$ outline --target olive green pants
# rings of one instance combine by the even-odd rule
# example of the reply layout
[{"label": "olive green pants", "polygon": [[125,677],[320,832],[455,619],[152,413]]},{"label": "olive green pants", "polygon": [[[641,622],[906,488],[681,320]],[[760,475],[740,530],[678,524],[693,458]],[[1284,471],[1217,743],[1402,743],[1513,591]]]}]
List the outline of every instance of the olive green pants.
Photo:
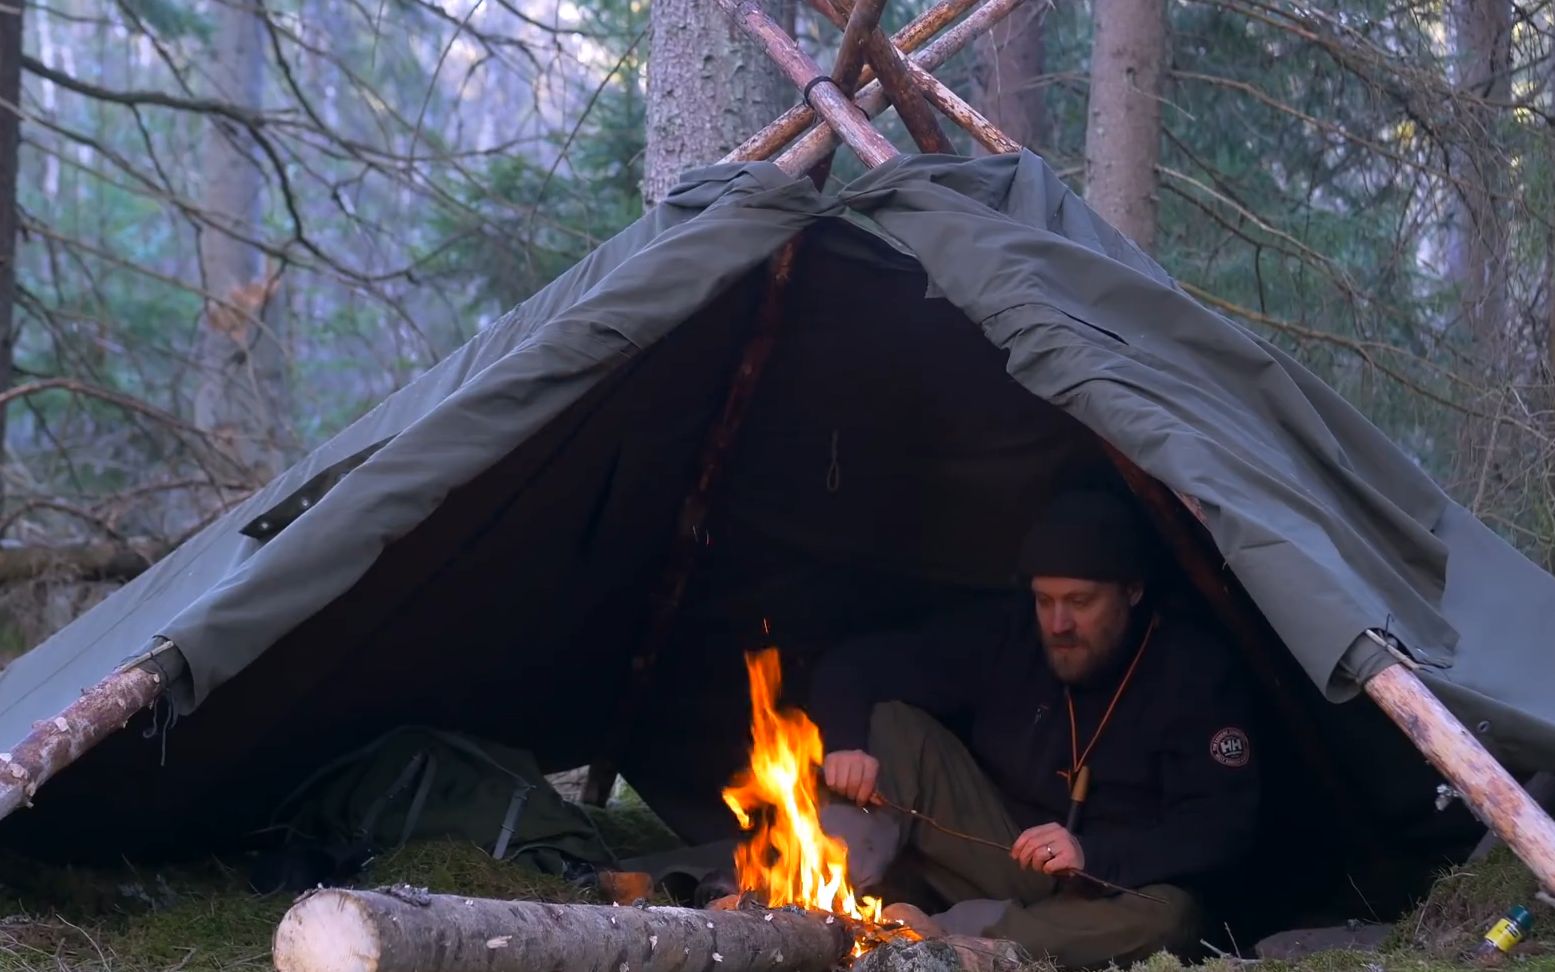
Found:
[{"label": "olive green pants", "polygon": [[[1129,895],[1098,895],[1093,890],[1021,867],[1004,851],[950,835],[892,810],[873,809],[868,812],[839,801],[827,805],[822,817],[825,829],[848,842],[851,881],[863,889],[879,881],[893,863],[908,862],[915,876],[952,907],[932,917],[950,932],[1008,939],[1067,968],[1093,968],[1132,962],[1161,950],[1186,951],[1197,941],[1198,907],[1192,895],[1174,886],[1156,885],[1140,889],[1167,900],[1164,904]],[[871,718],[869,748],[880,764],[877,789],[892,801],[918,811],[945,826],[1009,845],[1020,835],[994,787],[956,736],[923,711],[895,702],[876,705]]]}]

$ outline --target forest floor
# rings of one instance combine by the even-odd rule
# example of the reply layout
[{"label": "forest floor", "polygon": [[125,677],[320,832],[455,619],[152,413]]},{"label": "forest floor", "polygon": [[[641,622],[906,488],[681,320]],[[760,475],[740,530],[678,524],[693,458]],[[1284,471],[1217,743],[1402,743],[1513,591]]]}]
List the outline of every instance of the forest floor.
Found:
[{"label": "forest floor", "polygon": [[[0,972],[259,972],[271,969],[270,940],[277,923],[293,900],[285,893],[259,897],[248,890],[243,869],[216,862],[148,873],[127,867],[111,871],[27,866],[0,860]],[[1534,931],[1502,965],[1509,969],[1555,972],[1555,912],[1534,900],[1535,881],[1504,848],[1482,863],[1445,874],[1414,913],[1399,922],[1378,951],[1323,952],[1295,962],[1259,961],[1234,957],[1214,959],[1197,967],[1198,972],[1234,972],[1256,965],[1260,972],[1441,972],[1483,968],[1462,959],[1486,929],[1513,903],[1528,906],[1535,915]],[[433,890],[485,897],[557,901],[599,901],[595,893],[519,866],[497,862],[475,846],[434,840],[410,846],[374,861],[356,883],[368,887],[403,882]],[[623,856],[674,846],[674,839],[642,804],[630,795],[595,815],[603,836]],[[1181,972],[1183,965],[1167,955],[1137,965],[1129,972]]]}]

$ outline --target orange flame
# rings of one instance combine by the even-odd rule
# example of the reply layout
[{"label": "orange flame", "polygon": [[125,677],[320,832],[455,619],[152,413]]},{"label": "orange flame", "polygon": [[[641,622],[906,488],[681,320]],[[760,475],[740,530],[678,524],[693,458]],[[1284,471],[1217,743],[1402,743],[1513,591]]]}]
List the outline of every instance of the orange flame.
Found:
[{"label": "orange flame", "polygon": [[736,864],[741,890],[755,893],[768,907],[795,905],[879,923],[882,903],[872,896],[857,900],[846,878],[847,850],[845,843],[823,832],[819,823],[818,778],[824,754],[820,731],[802,711],[776,707],[781,684],[779,654],[774,648],[746,654],[753,709],[751,762],[722,793],[725,801],[751,837],[737,849]]}]

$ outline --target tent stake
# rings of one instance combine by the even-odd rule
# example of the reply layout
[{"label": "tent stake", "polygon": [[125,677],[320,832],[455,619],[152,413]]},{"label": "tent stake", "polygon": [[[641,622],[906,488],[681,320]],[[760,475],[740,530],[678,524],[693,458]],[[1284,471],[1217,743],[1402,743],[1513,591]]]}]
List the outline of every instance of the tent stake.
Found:
[{"label": "tent stake", "polygon": [[1450,781],[1473,811],[1528,866],[1546,893],[1555,892],[1555,822],[1420,680],[1416,674],[1397,661],[1363,683],[1365,692],[1400,728],[1436,769]]},{"label": "tent stake", "polygon": [[682,504],[675,539],[657,591],[645,635],[633,657],[630,682],[605,741],[605,749],[591,764],[581,797],[585,802],[602,806],[610,795],[618,770],[617,763],[650,690],[652,667],[672,632],[684,594],[706,542],[705,528],[714,489],[770,355],[783,319],[783,297],[794,270],[802,233],[790,239],[772,258],[756,324],[731,378],[724,406],[706,434],[699,456],[697,477]]},{"label": "tent stake", "polygon": [[[815,112],[806,104],[800,103],[782,114],[779,118],[742,143],[719,161],[724,163],[762,160],[768,158],[816,122]],[[890,39],[893,45],[904,52],[910,53],[919,49],[944,27],[976,4],[978,0],[940,0]],[[866,86],[875,79],[867,65],[860,75],[859,83]]]}]

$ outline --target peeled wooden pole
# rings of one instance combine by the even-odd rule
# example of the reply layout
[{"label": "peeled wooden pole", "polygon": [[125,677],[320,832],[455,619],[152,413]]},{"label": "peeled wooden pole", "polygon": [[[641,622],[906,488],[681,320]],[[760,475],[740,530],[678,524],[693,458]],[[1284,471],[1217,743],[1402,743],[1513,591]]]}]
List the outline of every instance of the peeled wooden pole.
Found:
[{"label": "peeled wooden pole", "polygon": [[[990,0],[924,48],[912,55],[910,62],[925,71],[933,71],[1013,11],[1023,0]],[[827,125],[814,127],[776,159],[775,163],[786,172],[796,175],[807,171],[836,146],[837,136]],[[877,80],[859,91],[854,103],[868,115],[876,114],[886,107],[887,99]]]},{"label": "peeled wooden pole", "polygon": [[832,79],[845,94],[851,95],[859,87],[860,75],[865,64],[864,41],[877,29],[886,0],[856,0],[850,16],[837,16],[833,23],[844,30],[831,74]]},{"label": "peeled wooden pole", "polygon": [[[773,122],[744,142],[723,158],[720,162],[740,162],[766,159],[802,133],[816,121],[815,112],[806,104],[802,103],[791,108]],[[944,27],[976,4],[978,0],[940,0],[890,39],[894,46],[904,52],[916,51]],[[873,72],[866,66],[860,75],[860,83],[865,85],[874,80]]]},{"label": "peeled wooden pole", "polygon": [[988,150],[996,154],[1019,151],[1023,146],[1011,138],[952,90],[940,82],[931,73],[916,65],[908,64],[907,68],[913,81],[923,93],[927,100],[971,135]]},{"label": "peeled wooden pole", "polygon": [[871,125],[868,118],[830,79],[814,60],[800,48],[786,32],[761,9],[756,0],[717,0],[719,5],[747,35],[757,42],[801,90],[816,111],[869,168],[877,167],[900,154],[895,147]]},{"label": "peeled wooden pole", "polygon": [[[1534,801],[1548,813],[1555,809],[1555,774],[1547,770],[1542,770],[1533,774],[1523,787]],[[1471,853],[1467,861],[1471,864],[1483,860],[1498,846],[1503,843],[1495,832],[1489,829]]]},{"label": "peeled wooden pole", "polygon": [[35,724],[31,732],[8,752],[0,753],[0,820],[21,806],[30,806],[32,797],[40,786],[128,721],[130,717],[153,702],[162,690],[161,678],[155,673],[138,668],[130,668],[111,675],[90,688],[55,717]]},{"label": "peeled wooden pole", "polygon": [[[844,29],[830,76],[841,93],[851,99],[859,86],[859,79],[864,65],[864,40],[877,26],[886,0],[857,0],[849,17],[839,13],[834,21]],[[828,154],[810,170],[809,177],[817,188],[823,188],[831,171],[834,154]]]},{"label": "peeled wooden pole", "polygon": [[737,437],[784,322],[788,288],[796,265],[801,237],[789,239],[770,261],[764,294],[757,310],[755,327],[731,376],[723,406],[708,429],[697,458],[697,476],[681,505],[676,531],[641,640],[634,652],[624,699],[611,717],[602,748],[591,763],[583,793],[584,802],[603,807],[616,781],[618,760],[626,748],[640,715],[653,690],[654,669],[659,653],[668,645],[693,574],[706,547],[706,525],[730,450]]},{"label": "peeled wooden pole", "polygon": [[1362,684],[1369,697],[1395,722],[1435,768],[1445,776],[1481,820],[1504,841],[1530,869],[1546,893],[1555,893],[1555,823],[1524,788],[1497,762],[1446,707],[1429,690],[1413,672],[1396,662]]},{"label": "peeled wooden pole", "polygon": [[[879,8],[883,8],[884,0],[858,0],[850,16],[845,14],[839,0],[810,0],[811,6],[835,25],[845,29],[844,46],[852,35],[858,38],[860,57],[867,57],[889,102],[893,106],[919,149],[925,152],[950,153],[955,149],[938,124],[924,94],[914,82],[903,54],[878,26]],[[858,88],[858,75],[839,75],[835,69],[833,76],[850,98]]]},{"label": "peeled wooden pole", "polygon": [[309,893],[290,908],[276,929],[272,952],[277,972],[590,972],[822,972],[838,966],[853,947],[853,936],[842,920],[811,912],[751,910],[718,911],[668,907],[643,908],[508,901],[428,894],[418,889],[396,888],[386,892],[331,889]]}]

